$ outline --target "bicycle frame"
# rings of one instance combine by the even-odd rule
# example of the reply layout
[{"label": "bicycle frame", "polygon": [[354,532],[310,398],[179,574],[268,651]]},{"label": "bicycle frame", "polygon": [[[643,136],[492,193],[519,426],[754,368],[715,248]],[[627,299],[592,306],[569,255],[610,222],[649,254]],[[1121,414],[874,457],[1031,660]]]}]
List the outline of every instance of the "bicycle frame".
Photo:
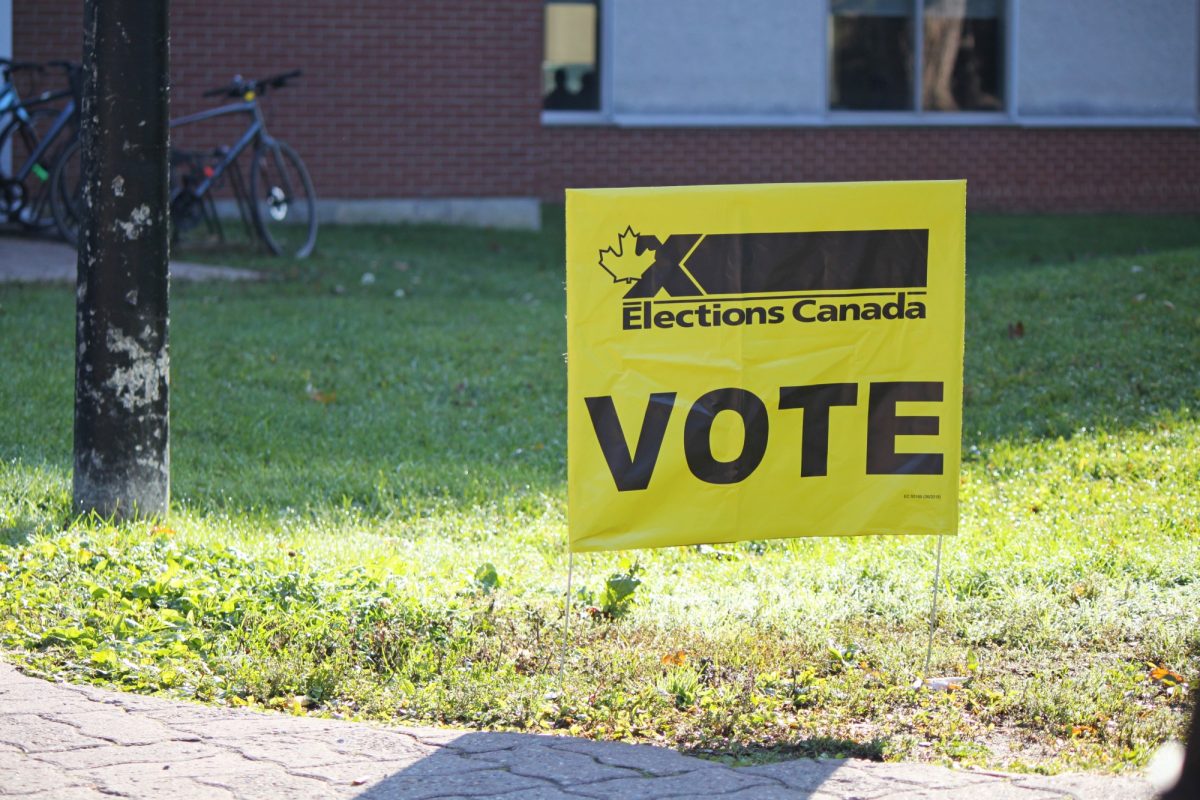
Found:
[{"label": "bicycle frame", "polygon": [[238,140],[213,167],[213,173],[188,191],[195,200],[202,198],[240,156],[251,143],[258,140],[269,145],[275,142],[265,130],[265,123],[257,101],[251,100],[217,107],[175,119],[170,122],[171,129],[220,117],[243,113],[251,116],[252,120],[249,126]]},{"label": "bicycle frame", "polygon": [[11,113],[17,118],[23,121],[28,122],[30,118],[25,108],[22,104],[20,98],[13,85],[11,83],[4,85],[0,93],[0,113]]},{"label": "bicycle frame", "polygon": [[[76,115],[76,103],[72,97],[57,117],[49,130],[20,167],[9,179],[15,182],[22,182],[30,175],[42,157]],[[59,92],[41,97],[33,101],[24,103],[19,102],[4,109],[25,122],[29,122],[28,108],[70,96],[70,92]],[[16,95],[11,87],[1,97],[7,100],[10,93],[14,99]]]},{"label": "bicycle frame", "polygon": [[[296,219],[308,225],[292,254],[299,258],[309,255],[315,242],[316,220],[311,201],[313,194],[311,179],[298,156],[282,142],[269,135],[255,89],[278,88],[297,73],[290,73],[247,85],[238,77],[231,86],[205,93],[205,97],[220,93],[231,98],[226,104],[171,119],[168,124],[173,134],[168,158],[170,171],[168,211],[174,223],[172,237],[202,221],[224,242],[219,220],[228,214],[213,195],[227,178],[239,215],[250,238],[259,238],[275,254],[282,254],[285,247],[276,231],[265,227],[273,222],[285,222],[295,194],[299,203]],[[82,145],[77,140],[55,163],[49,197],[55,223],[66,240],[75,241],[87,210],[81,206],[85,160]],[[184,127],[235,115],[248,116],[233,145],[212,150],[191,152],[178,148],[179,130]],[[242,177],[241,156],[253,147],[249,168],[251,189],[264,170],[270,177],[262,196],[255,202]],[[290,187],[295,180],[301,183],[299,195]],[[273,163],[265,167],[262,159],[264,151]],[[297,171],[297,178],[281,173],[290,169]],[[264,224],[264,214],[269,214],[270,220]]]}]

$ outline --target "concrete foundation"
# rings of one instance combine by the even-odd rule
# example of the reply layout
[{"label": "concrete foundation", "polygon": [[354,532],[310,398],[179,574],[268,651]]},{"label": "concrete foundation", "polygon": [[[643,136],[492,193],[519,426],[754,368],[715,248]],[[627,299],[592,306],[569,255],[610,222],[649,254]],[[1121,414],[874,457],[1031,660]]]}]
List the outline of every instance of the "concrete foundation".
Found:
[{"label": "concrete foundation", "polygon": [[[540,202],[535,198],[507,197],[485,198],[361,199],[318,199],[316,203],[319,223],[324,224],[376,224],[429,223],[489,228],[528,230],[539,230],[541,226]],[[233,201],[217,201],[217,213],[223,218],[232,218],[238,215]]]}]

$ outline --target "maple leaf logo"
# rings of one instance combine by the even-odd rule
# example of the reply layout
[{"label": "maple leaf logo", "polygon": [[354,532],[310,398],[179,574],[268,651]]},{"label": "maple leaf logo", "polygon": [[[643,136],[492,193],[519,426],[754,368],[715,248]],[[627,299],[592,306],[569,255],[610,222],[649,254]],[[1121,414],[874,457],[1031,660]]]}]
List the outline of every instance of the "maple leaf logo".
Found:
[{"label": "maple leaf logo", "polygon": [[639,279],[655,260],[655,253],[650,248],[641,254],[636,253],[639,234],[633,231],[632,226],[627,226],[625,232],[619,235],[616,247],[609,247],[600,251],[599,265],[613,277],[613,281],[631,283]]}]

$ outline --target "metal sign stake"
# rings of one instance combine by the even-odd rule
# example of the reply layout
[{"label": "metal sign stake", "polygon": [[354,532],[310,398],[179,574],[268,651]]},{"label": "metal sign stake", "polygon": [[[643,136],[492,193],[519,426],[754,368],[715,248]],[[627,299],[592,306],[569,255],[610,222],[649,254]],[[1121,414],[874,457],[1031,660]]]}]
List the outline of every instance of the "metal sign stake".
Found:
[{"label": "metal sign stake", "polygon": [[560,668],[559,673],[560,691],[565,691],[565,663],[569,642],[571,598],[574,552],[568,550],[568,567],[567,586],[564,607],[564,631],[563,642],[560,657]]},{"label": "metal sign stake", "polygon": [[928,679],[937,617],[937,603],[940,579],[940,572],[943,535],[938,535],[937,540],[935,570],[932,595],[932,602],[930,618],[930,626],[927,649],[922,676],[922,680]]}]

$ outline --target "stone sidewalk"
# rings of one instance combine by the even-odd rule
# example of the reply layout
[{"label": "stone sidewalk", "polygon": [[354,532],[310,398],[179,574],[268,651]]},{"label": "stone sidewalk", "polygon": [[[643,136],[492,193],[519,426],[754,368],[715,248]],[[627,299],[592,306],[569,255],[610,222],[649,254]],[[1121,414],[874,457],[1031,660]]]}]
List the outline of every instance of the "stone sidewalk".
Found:
[{"label": "stone sidewalk", "polygon": [[[76,253],[74,248],[60,242],[36,237],[20,236],[7,232],[0,232],[0,282],[45,283],[74,283],[76,279]],[[255,271],[218,266],[208,266],[172,260],[169,271],[173,280],[197,281],[230,280],[259,280],[264,277]]]},{"label": "stone sidewalk", "polygon": [[871,800],[875,798],[1007,800],[1149,800],[1154,794],[1145,780],[1068,774],[1049,778],[854,760],[800,760],[753,767],[730,768],[665,749],[553,736],[393,727],[211,707],[38,680],[0,662],[0,796],[54,800],[111,800],[115,797],[226,800],[268,798],[403,800],[506,797],[515,800],[635,800],[672,797],[741,800]]}]

